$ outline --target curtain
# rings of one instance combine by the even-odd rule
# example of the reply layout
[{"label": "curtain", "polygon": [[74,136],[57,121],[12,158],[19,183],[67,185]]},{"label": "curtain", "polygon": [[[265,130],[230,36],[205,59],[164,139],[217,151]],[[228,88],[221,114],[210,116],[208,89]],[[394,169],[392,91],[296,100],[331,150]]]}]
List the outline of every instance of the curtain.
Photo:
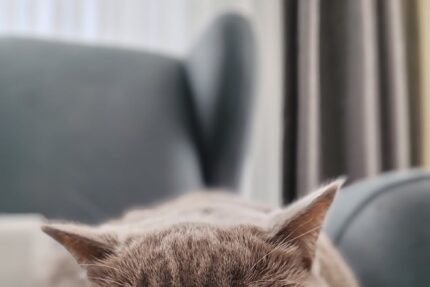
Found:
[{"label": "curtain", "polygon": [[[427,76],[430,65],[423,65],[418,57],[428,57],[429,36],[420,35],[429,32],[429,8],[419,8],[416,1],[388,0],[287,0],[284,5],[285,17],[285,71],[283,165],[283,192],[285,200],[289,201],[314,189],[324,181],[344,175],[352,182],[358,179],[374,176],[384,171],[404,169],[423,163],[425,152],[429,152],[429,166],[430,162],[430,151],[424,147],[430,144],[429,132],[430,118],[423,120],[422,115],[428,118],[429,93]],[[420,5],[429,5],[429,0],[421,0]],[[417,22],[417,13],[420,13],[421,22]],[[422,75],[419,84],[416,75]]]},{"label": "curtain", "polygon": [[416,8],[418,16],[418,38],[419,68],[419,73],[418,77],[419,85],[419,98],[418,102],[421,118],[419,131],[421,136],[419,140],[419,148],[421,155],[420,162],[423,166],[430,167],[430,1],[426,0],[418,0]]}]

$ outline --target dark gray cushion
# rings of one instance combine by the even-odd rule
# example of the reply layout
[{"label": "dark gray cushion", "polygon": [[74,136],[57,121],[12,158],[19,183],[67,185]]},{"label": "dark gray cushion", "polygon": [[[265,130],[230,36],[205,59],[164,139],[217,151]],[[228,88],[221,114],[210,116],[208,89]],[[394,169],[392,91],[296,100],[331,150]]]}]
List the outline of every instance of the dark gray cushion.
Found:
[{"label": "dark gray cushion", "polygon": [[341,192],[328,216],[326,230],[339,248],[356,273],[363,287],[419,287],[430,286],[430,227],[430,173],[418,170],[413,171],[392,173],[352,185]]},{"label": "dark gray cushion", "polygon": [[[226,15],[216,20],[190,55],[187,61],[144,52],[43,41],[34,39],[0,38],[0,213],[39,212],[51,218],[62,218],[95,222],[116,215],[128,207],[160,200],[171,195],[207,186],[226,186],[234,189],[239,181],[245,148],[245,136],[248,129],[249,103],[252,99],[252,63],[248,64],[252,43],[248,21],[236,15]],[[211,125],[205,124],[205,114],[210,113]],[[204,80],[196,72],[207,75]]]},{"label": "dark gray cushion", "polygon": [[255,88],[255,80],[254,76],[255,70],[255,43],[249,22],[241,16],[233,14],[226,14],[216,20],[216,25],[212,25],[194,46],[185,64],[196,110],[197,122],[200,127],[199,141],[202,145],[203,169],[205,180],[208,184],[226,187],[238,187],[243,159],[247,151],[245,143],[248,136],[252,100]]}]

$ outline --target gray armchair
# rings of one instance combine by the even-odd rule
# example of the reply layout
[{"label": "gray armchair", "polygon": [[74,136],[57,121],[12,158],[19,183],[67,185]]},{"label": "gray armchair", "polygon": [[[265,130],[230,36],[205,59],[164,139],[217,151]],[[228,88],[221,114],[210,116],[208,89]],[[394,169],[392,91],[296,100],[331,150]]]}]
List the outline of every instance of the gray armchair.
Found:
[{"label": "gray armchair", "polygon": [[40,213],[49,217],[94,222],[116,215],[127,207],[160,200],[169,195],[203,187],[226,187],[234,190],[238,187],[249,127],[250,106],[254,91],[254,43],[249,23],[240,16],[229,14],[221,17],[214,22],[185,59],[178,59],[154,53],[44,41],[32,39],[0,38],[0,213]]},{"label": "gray armchair", "polygon": [[430,286],[430,173],[419,170],[399,172],[391,173],[355,184],[341,191],[327,218],[326,230],[352,267],[361,283],[361,287],[421,287]]}]

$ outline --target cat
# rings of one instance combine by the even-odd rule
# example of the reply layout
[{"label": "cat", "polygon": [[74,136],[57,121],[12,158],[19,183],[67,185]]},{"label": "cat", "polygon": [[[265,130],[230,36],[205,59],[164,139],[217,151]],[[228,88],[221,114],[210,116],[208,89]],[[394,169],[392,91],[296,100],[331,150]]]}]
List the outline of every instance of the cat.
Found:
[{"label": "cat", "polygon": [[[74,279],[63,286],[132,287],[175,286],[199,287],[204,286],[235,287],[358,287],[355,278],[341,257],[324,234],[320,234],[325,215],[342,183],[339,179],[283,209],[273,208],[245,201],[232,194],[214,192],[198,193],[183,196],[171,202],[151,208],[131,211],[120,218],[95,227],[71,223],[53,223],[42,226],[43,231],[63,245],[86,273],[86,280]],[[70,273],[71,268],[65,268],[67,260],[65,257],[62,264],[57,264],[56,279],[65,270]],[[57,282],[56,286],[64,287]]]}]

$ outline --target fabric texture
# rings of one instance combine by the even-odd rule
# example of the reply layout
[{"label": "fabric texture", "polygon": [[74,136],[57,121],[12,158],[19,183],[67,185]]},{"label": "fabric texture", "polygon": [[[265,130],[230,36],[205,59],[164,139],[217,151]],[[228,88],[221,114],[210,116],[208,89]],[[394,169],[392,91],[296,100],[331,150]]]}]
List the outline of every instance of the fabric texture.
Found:
[{"label": "fabric texture", "polygon": [[428,226],[430,215],[429,211],[430,203],[430,174],[422,170],[405,171],[388,173],[378,177],[362,181],[342,190],[338,195],[328,214],[324,228],[360,280],[360,286],[367,287],[383,287],[428,286],[430,282],[428,275],[428,259],[430,255],[430,232]]},{"label": "fabric texture", "polygon": [[250,25],[243,17],[228,13],[221,18],[216,26],[212,26],[198,41],[189,54],[185,63],[185,68],[191,94],[194,95],[192,99],[199,131],[199,141],[203,147],[201,156],[205,159],[202,168],[206,184],[228,187],[238,187],[241,172],[242,158],[247,152],[245,142],[249,141],[247,129],[249,119],[249,112],[252,108],[250,98],[256,88],[254,75],[255,45]]},{"label": "fabric texture", "polygon": [[410,41],[416,28],[413,18],[416,14],[412,3],[399,0],[387,1],[357,0],[317,0],[291,1],[285,3],[286,67],[284,146],[284,198],[288,201],[312,191],[323,181],[343,175],[347,176],[350,181],[379,174],[384,171],[404,169],[417,164],[420,157],[416,152],[418,144],[416,109],[417,92],[415,79],[411,77],[416,71],[417,55]]},{"label": "fabric texture", "polygon": [[430,91],[430,53],[429,55],[430,47],[430,2],[425,0],[417,0],[416,10],[418,15],[418,51],[420,60],[419,69],[419,98],[418,103],[419,107],[418,109],[420,117],[420,142],[419,149],[421,154],[420,163],[426,167],[430,167]]},{"label": "fabric texture", "polygon": [[0,129],[1,133],[0,148],[2,155],[0,181],[2,188],[0,195],[0,211],[4,213],[15,213],[38,212],[50,217],[85,220],[117,214],[130,205],[164,198],[169,194],[199,187],[204,184],[200,173],[199,158],[191,135],[193,130],[187,117],[190,113],[183,71],[179,60],[151,54],[24,39],[4,39],[0,40]]},{"label": "fabric texture", "polygon": [[[251,28],[247,20],[238,15],[229,14],[219,17],[203,37],[214,46],[198,45],[190,53],[192,68],[188,69],[188,59],[178,59],[144,51],[137,51],[17,38],[0,38],[0,177],[0,213],[40,213],[48,217],[93,222],[116,216],[124,210],[140,204],[148,204],[174,195],[204,187],[225,187],[234,191],[238,189],[241,178],[249,128],[250,105],[253,95],[253,63],[247,60],[252,57],[253,45]],[[204,53],[205,58],[193,57]]]}]

